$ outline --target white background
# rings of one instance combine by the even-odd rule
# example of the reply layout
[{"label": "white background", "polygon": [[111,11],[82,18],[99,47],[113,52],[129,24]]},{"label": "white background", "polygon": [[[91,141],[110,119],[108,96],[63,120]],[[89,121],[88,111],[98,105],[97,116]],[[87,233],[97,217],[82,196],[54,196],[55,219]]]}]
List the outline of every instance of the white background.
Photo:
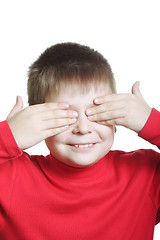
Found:
[{"label": "white background", "polygon": [[[30,65],[46,48],[56,43],[69,41],[76,42],[87,45],[101,52],[108,60],[112,67],[117,83],[117,88],[118,92],[130,92],[131,87],[136,80],[141,81],[141,91],[149,105],[160,110],[160,99],[159,95],[160,79],[160,12],[159,1],[151,0],[115,0],[105,1],[83,0],[79,1],[68,0],[46,1],[36,0],[29,1],[17,0],[12,1],[6,0],[0,2],[0,110],[1,108],[0,120],[4,120],[14,104],[16,99],[16,95],[21,95],[24,101],[24,106],[27,107],[27,93],[26,89],[27,83],[27,72]],[[121,127],[118,128],[113,149],[120,149],[128,151],[140,148],[152,148],[157,150],[157,148],[137,137],[135,133]],[[48,154],[47,147],[42,143],[28,150],[29,154]],[[160,225],[155,226],[154,240],[160,239]]]}]

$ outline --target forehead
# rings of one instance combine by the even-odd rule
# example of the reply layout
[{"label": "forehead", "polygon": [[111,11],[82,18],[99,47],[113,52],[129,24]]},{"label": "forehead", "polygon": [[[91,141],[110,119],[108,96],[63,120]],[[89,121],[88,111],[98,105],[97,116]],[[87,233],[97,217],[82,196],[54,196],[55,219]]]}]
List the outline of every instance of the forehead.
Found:
[{"label": "forehead", "polygon": [[111,94],[112,92],[109,86],[99,86],[97,87],[93,86],[89,89],[86,90],[88,91],[79,91],[81,90],[77,87],[79,86],[74,86],[71,88],[61,88],[58,93],[54,94],[56,93],[53,91],[52,91],[48,94],[46,98],[46,102],[66,102],[70,104],[71,105],[82,105],[93,104],[93,99],[97,97]]}]

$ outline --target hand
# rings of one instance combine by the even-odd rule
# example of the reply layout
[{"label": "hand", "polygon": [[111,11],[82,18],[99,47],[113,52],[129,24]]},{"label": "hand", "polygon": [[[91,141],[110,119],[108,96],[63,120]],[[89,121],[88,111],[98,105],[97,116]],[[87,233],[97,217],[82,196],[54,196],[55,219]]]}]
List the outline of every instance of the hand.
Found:
[{"label": "hand", "polygon": [[98,106],[91,108],[86,110],[86,114],[88,115],[88,119],[92,121],[95,121],[101,124],[106,125],[120,125],[130,129],[138,133],[141,131],[145,124],[150,114],[151,114],[152,108],[148,106],[143,97],[139,89],[139,82],[137,82],[133,85],[132,90],[132,94],[113,94],[100,97],[94,99],[94,103],[98,105]]},{"label": "hand", "polygon": [[53,136],[66,130],[70,124],[72,124],[76,122],[77,113],[71,110],[68,110],[69,105],[64,103],[47,103],[35,105],[23,109],[23,103],[22,98],[18,95],[17,100],[15,105],[6,119],[10,127],[17,144],[21,150],[26,149],[34,145],[51,136]]}]

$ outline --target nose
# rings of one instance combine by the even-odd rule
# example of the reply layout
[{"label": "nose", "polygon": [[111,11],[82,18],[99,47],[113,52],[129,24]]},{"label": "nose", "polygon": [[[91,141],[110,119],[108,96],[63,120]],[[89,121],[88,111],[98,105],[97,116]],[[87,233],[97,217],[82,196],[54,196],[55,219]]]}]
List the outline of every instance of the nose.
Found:
[{"label": "nose", "polygon": [[79,113],[77,121],[73,126],[73,128],[72,133],[76,134],[80,134],[82,135],[90,133],[93,131],[92,124],[92,122],[88,120],[88,119],[85,113],[79,114],[81,113]]}]

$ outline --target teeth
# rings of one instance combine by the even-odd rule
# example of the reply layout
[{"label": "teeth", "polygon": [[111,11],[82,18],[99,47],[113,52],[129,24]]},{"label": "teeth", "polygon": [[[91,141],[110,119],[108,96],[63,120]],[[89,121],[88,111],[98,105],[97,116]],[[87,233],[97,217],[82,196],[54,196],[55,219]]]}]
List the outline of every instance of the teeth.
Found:
[{"label": "teeth", "polygon": [[90,147],[94,144],[86,144],[82,145],[74,145],[75,147],[84,148]]}]

